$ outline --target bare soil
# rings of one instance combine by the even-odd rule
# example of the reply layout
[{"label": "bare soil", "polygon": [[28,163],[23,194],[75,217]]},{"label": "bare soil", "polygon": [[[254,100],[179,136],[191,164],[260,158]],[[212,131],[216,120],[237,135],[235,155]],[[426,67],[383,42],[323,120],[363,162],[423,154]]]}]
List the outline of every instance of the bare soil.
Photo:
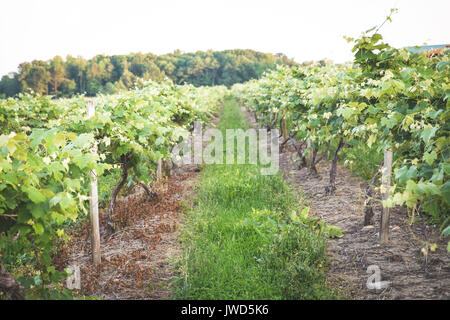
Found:
[{"label": "bare soil", "polygon": [[81,289],[75,294],[98,297],[102,299],[170,299],[173,293],[170,285],[175,275],[174,264],[181,252],[181,246],[178,240],[179,226],[183,213],[183,207],[191,205],[188,201],[192,196],[198,173],[196,164],[175,169],[171,177],[160,181],[152,189],[158,193],[157,199],[148,199],[141,190],[118,201],[112,218],[115,224],[115,232],[111,235],[107,235],[102,231],[102,262],[98,267],[92,264],[89,228],[88,221],[72,235],[72,240],[60,253],[61,260],[59,265],[63,267],[78,265],[81,271]]},{"label": "bare soil", "polygon": [[[447,245],[436,227],[426,226],[422,223],[409,224],[408,214],[405,208],[398,207],[391,210],[390,225],[390,241],[388,245],[380,245],[378,237],[381,208],[379,201],[374,207],[373,225],[364,227],[364,196],[363,189],[367,184],[361,179],[353,175],[346,166],[338,165],[336,183],[337,190],[334,196],[326,195],[325,189],[329,181],[329,172],[331,165],[329,161],[320,162],[318,166],[318,176],[311,176],[307,168],[298,169],[298,157],[293,146],[285,148],[280,155],[280,169],[290,185],[304,195],[309,203],[311,214],[341,228],[344,232],[343,238],[327,240],[327,252],[331,261],[327,277],[331,285],[338,288],[347,299],[450,299],[450,256],[446,249]],[[390,282],[388,287],[383,289],[367,289],[368,277],[374,273],[367,270],[369,266],[378,266],[381,272],[381,280]],[[430,243],[439,244],[434,253],[428,248],[426,256],[421,252],[422,248],[426,248],[425,239]],[[251,125],[256,126],[253,115],[245,112]]]}]

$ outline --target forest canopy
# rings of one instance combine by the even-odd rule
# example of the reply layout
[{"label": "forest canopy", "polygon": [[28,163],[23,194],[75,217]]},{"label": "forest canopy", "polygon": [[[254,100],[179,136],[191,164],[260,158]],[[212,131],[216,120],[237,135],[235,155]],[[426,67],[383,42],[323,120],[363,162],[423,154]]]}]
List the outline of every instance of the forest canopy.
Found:
[{"label": "forest canopy", "polygon": [[48,61],[37,60],[21,63],[17,71],[2,77],[0,81],[0,98],[11,97],[21,92],[33,92],[39,94],[50,94],[57,97],[69,97],[76,94],[85,94],[89,96],[94,96],[100,93],[111,94],[132,88],[139,79],[146,80],[160,81],[167,77],[171,79],[177,84],[189,83],[198,86],[225,85],[229,87],[235,83],[244,82],[254,78],[259,78],[267,69],[274,69],[277,64],[284,64],[293,65],[294,61],[280,53],[276,55],[249,50],[239,50],[212,51],[189,53],[183,53],[179,50],[169,54],[160,55],[136,53],[125,55],[98,55],[89,60],[79,57],[67,56],[65,60],[61,56],[56,56]]}]

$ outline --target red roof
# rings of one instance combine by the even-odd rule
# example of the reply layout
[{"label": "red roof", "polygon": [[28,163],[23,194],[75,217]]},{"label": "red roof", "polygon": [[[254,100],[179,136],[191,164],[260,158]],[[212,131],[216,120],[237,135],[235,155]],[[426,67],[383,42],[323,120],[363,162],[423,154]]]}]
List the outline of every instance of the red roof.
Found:
[{"label": "red roof", "polygon": [[427,53],[427,57],[430,57],[438,54],[442,51],[446,49],[450,48],[450,45],[448,45],[443,47],[442,47],[431,51]]}]

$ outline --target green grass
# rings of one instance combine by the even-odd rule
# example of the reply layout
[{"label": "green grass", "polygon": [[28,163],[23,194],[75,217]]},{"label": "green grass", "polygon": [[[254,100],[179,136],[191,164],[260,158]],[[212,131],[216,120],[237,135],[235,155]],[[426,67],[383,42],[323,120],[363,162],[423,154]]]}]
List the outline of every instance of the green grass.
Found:
[{"label": "green grass", "polygon": [[[297,194],[288,187],[280,174],[269,176],[260,175],[258,165],[207,165],[201,173],[195,207],[187,214],[181,238],[185,251],[179,262],[180,272],[178,276],[174,298],[179,299],[327,299],[336,297],[325,284],[324,273],[326,264],[325,251],[325,236],[320,230],[312,225],[308,219],[298,219],[291,215],[303,210],[303,205]],[[248,125],[235,100],[227,97],[218,127],[222,130],[229,128],[247,128]]]},{"label": "green grass", "polygon": [[383,153],[377,151],[376,145],[372,146],[372,148],[368,148],[366,141],[359,141],[354,144],[352,148],[344,148],[339,156],[341,158],[341,162],[347,165],[352,173],[362,178],[366,181],[370,181],[375,174],[379,167],[381,160],[383,157]]}]

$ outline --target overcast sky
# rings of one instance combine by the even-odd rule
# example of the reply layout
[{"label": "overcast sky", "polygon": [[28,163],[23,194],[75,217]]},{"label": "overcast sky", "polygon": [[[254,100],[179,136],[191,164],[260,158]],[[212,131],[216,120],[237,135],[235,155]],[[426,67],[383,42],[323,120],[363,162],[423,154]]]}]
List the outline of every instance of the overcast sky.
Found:
[{"label": "overcast sky", "polygon": [[163,54],[179,49],[186,52],[211,49],[216,50],[242,48],[274,53],[282,52],[299,62],[328,58],[338,62],[352,60],[350,48],[342,36],[357,36],[362,32],[382,22],[393,6],[400,10],[393,18],[393,22],[384,26],[381,31],[386,41],[395,46],[450,43],[450,0],[312,0],[308,1],[278,0],[116,0],[0,0],[0,76],[17,69],[19,63],[36,59],[48,60],[57,54],[65,58],[68,54],[90,58],[97,54],[124,54],[135,52]]}]

